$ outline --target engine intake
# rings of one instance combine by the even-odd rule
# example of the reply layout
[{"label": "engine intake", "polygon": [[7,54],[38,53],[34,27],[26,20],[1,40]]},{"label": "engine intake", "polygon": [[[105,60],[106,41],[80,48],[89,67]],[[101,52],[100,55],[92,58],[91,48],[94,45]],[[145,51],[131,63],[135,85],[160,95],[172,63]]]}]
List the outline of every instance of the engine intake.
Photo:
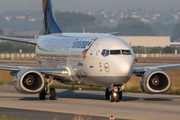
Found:
[{"label": "engine intake", "polygon": [[14,85],[17,91],[21,92],[22,93],[38,93],[42,91],[44,87],[44,79],[43,75],[39,72],[35,70],[31,69],[24,69],[20,71],[19,71],[15,77],[14,78]]},{"label": "engine intake", "polygon": [[163,93],[169,90],[171,86],[171,80],[169,76],[165,71],[158,69],[152,69],[154,70],[149,70],[145,72],[143,76],[141,77],[140,84],[142,90],[147,93],[152,94]]}]

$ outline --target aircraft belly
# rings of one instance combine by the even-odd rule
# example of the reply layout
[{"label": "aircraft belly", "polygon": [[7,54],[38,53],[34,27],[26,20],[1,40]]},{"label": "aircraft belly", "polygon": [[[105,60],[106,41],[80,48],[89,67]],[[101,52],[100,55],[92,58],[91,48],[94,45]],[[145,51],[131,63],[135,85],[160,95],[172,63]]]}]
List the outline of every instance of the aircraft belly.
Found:
[{"label": "aircraft belly", "polygon": [[85,77],[81,76],[82,77],[78,76],[72,76],[72,78],[74,78],[79,77],[79,81],[77,82],[75,82],[75,84],[84,85],[100,86],[108,86],[112,84],[121,84],[125,83],[124,84],[128,82],[130,80],[130,76],[109,76],[103,77],[105,76],[101,77],[103,76],[83,76]]}]

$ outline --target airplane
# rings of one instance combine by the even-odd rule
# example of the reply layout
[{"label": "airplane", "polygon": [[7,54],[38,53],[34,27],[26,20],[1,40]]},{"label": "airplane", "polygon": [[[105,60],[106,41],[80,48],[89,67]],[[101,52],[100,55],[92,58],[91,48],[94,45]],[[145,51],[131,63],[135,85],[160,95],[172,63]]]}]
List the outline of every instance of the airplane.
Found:
[{"label": "airplane", "polygon": [[134,53],[130,45],[122,39],[113,35],[117,32],[111,33],[63,33],[59,26],[57,24],[54,18],[52,4],[52,0],[43,0],[43,25],[44,35],[40,37],[36,40],[17,38],[1,36],[0,37],[1,40],[6,40],[24,43],[31,44],[36,46],[36,51],[37,59],[42,68],[36,68],[21,66],[9,66],[1,65],[0,69],[10,71],[10,75],[14,76],[14,85],[15,89],[21,93],[26,94],[34,94],[39,93],[39,100],[45,100],[48,95],[50,100],[56,100],[56,93],[55,88],[50,87],[51,83],[49,79],[50,77],[57,81],[61,83],[73,85],[83,85],[90,86],[107,87],[105,94],[105,98],[111,102],[119,102],[122,98],[122,92],[124,89],[126,84],[134,73],[137,76],[141,77],[140,81],[140,85],[143,92],[150,94],[154,94],[163,93],[169,90],[171,86],[171,80],[168,74],[164,70],[166,69],[179,68],[180,64],[157,66],[150,67],[134,68]]}]

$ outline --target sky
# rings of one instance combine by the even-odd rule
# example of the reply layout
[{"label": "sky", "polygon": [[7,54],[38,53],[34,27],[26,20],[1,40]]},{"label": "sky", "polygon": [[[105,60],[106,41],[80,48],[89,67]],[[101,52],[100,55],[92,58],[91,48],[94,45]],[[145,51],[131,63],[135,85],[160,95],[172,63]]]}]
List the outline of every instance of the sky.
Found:
[{"label": "sky", "polygon": [[[172,8],[174,8],[174,10],[176,10],[180,9],[180,0],[51,0],[53,1],[53,5],[55,10],[64,11],[81,11],[88,10],[95,11],[101,9],[109,11],[116,11],[120,9],[120,10],[125,11],[129,9],[134,9],[141,8],[145,10],[156,10],[163,11],[168,10]],[[11,10],[15,11],[22,10],[31,10],[33,9],[37,10],[41,10],[42,6],[42,0],[0,0],[0,12],[3,12],[7,10]]]}]

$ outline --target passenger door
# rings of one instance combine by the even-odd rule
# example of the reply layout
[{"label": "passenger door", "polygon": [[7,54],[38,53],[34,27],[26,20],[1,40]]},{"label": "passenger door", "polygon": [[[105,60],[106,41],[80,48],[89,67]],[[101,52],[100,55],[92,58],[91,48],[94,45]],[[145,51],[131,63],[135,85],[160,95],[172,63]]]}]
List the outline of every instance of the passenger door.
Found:
[{"label": "passenger door", "polygon": [[90,50],[90,55],[89,68],[93,68],[94,66],[94,59],[96,52],[96,51],[98,44],[94,44],[92,47],[91,52]]}]

